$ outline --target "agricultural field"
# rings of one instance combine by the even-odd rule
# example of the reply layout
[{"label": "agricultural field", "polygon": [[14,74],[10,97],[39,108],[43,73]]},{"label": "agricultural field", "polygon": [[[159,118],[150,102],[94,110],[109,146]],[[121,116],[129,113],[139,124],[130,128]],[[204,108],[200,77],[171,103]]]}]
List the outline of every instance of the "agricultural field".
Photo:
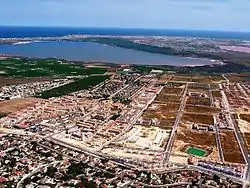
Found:
[{"label": "agricultural field", "polygon": [[107,71],[105,69],[97,67],[84,68],[84,66],[80,64],[72,63],[67,62],[63,63],[60,61],[53,59],[3,59],[5,60],[0,60],[0,66],[1,76],[10,77],[41,77],[62,76],[78,76],[96,74],[103,74]]},{"label": "agricultural field", "polygon": [[82,79],[76,81],[53,89],[45,91],[41,93],[37,94],[37,97],[47,99],[53,97],[57,97],[69,94],[70,93],[82,90],[87,89],[90,87],[97,85],[102,82],[109,78],[109,76],[92,76]]},{"label": "agricultural field", "polygon": [[214,120],[212,115],[200,114],[194,114],[188,113],[184,113],[182,117],[182,122],[190,122],[199,124],[203,124],[212,125],[214,124]]},{"label": "agricultural field", "polygon": [[239,146],[234,132],[232,131],[221,131],[220,133],[220,137],[224,158],[226,162],[235,163],[245,164],[245,162]]}]

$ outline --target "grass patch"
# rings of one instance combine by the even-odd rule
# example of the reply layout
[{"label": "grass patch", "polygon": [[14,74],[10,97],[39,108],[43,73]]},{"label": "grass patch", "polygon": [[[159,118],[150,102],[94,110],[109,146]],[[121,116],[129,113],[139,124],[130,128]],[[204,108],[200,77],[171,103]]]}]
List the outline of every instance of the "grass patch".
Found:
[{"label": "grass patch", "polygon": [[76,81],[53,89],[45,91],[41,93],[37,94],[37,97],[47,99],[53,97],[57,97],[69,94],[70,93],[82,90],[95,86],[109,78],[109,76],[93,76],[89,77],[82,79]]},{"label": "grass patch", "polygon": [[186,149],[186,153],[196,156],[203,157],[208,153],[204,150],[196,147],[189,147]]}]

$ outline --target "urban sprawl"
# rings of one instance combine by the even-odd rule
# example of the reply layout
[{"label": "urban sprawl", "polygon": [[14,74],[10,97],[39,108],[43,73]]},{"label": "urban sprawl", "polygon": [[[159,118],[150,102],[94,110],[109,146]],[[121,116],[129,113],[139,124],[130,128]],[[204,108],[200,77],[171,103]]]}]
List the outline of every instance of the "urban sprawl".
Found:
[{"label": "urban sprawl", "polygon": [[250,158],[249,154],[250,144],[250,82],[242,81],[232,81],[225,75],[218,77],[183,75],[154,70],[149,73],[133,73],[129,68],[119,73],[112,74],[104,81],[94,86],[62,96],[45,99],[31,98],[40,93],[75,82],[71,78],[36,82],[14,85],[7,85],[0,88],[0,105],[11,101],[28,100],[27,105],[21,109],[3,116],[0,120],[0,187],[24,187],[28,188],[43,187],[135,187],[229,187],[248,187],[250,179]]}]

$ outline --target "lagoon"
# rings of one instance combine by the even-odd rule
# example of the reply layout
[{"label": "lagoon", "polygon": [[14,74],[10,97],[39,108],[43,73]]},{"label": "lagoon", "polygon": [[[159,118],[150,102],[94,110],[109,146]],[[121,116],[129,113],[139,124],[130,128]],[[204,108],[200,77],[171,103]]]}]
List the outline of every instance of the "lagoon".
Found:
[{"label": "lagoon", "polygon": [[38,58],[55,58],[75,61],[94,62],[105,62],[121,64],[135,64],[158,65],[188,66],[196,66],[209,65],[215,63],[207,59],[199,59],[182,57],[166,55],[146,52],[121,48],[119,47],[110,46],[89,42],[83,42],[61,41],[51,41],[47,42],[20,43],[15,45],[9,44],[0,45],[0,54],[8,55],[13,56],[20,56]]}]

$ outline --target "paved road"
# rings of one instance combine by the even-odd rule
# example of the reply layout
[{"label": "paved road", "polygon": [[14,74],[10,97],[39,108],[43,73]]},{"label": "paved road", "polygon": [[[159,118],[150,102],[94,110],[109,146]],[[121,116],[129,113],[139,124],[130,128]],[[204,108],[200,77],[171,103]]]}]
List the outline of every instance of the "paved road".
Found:
[{"label": "paved road", "polygon": [[45,168],[50,166],[55,165],[61,162],[59,161],[55,161],[53,162],[52,162],[48,164],[46,164],[39,166],[29,173],[24,176],[17,184],[17,188],[22,188],[22,184],[25,179],[30,177],[37,173],[41,168]]},{"label": "paved road", "polygon": [[244,139],[243,139],[239,128],[235,120],[232,116],[230,109],[230,106],[227,99],[225,92],[222,89],[221,93],[223,98],[223,100],[225,107],[226,112],[229,116],[229,122],[227,123],[231,124],[234,130],[235,135],[239,145],[241,151],[247,165],[247,169],[244,175],[244,180],[250,181],[250,159],[248,155],[248,151],[246,146],[245,145]]},{"label": "paved road", "polygon": [[163,163],[168,162],[170,155],[170,154],[173,144],[177,129],[178,124],[180,123],[181,117],[185,107],[186,101],[186,96],[188,88],[188,84],[190,83],[187,83],[185,87],[185,88],[182,98],[180,106],[178,110],[175,122],[170,136],[169,139],[165,152],[165,157],[164,155]]},{"label": "paved road", "polygon": [[222,149],[221,142],[219,134],[219,130],[220,131],[217,123],[217,119],[216,118],[218,117],[214,116],[214,123],[215,131],[216,141],[219,153],[219,160],[222,162],[224,162],[224,157]]}]

